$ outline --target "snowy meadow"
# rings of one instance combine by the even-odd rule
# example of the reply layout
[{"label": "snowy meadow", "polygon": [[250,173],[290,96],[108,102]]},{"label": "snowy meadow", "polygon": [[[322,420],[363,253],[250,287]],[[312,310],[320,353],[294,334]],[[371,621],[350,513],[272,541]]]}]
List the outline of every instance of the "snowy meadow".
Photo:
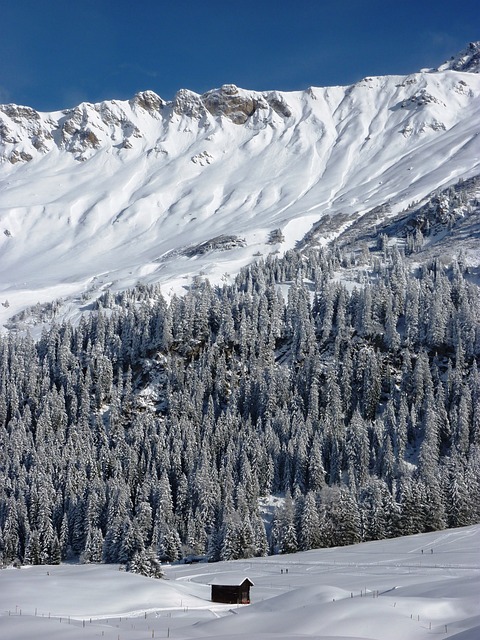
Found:
[{"label": "snowy meadow", "polygon": [[[108,640],[143,640],[149,638],[232,638],[247,637],[251,639],[341,638],[381,640],[437,638],[455,638],[459,640],[476,640],[480,633],[480,524],[468,527],[355,545],[232,562],[165,566],[165,579],[156,580],[120,571],[118,565],[69,565],[11,568],[0,571],[0,637],[6,640],[89,640],[102,637]],[[210,582],[223,577],[228,585],[230,576],[249,576],[255,585],[251,592],[251,605],[235,606],[210,602]]]}]

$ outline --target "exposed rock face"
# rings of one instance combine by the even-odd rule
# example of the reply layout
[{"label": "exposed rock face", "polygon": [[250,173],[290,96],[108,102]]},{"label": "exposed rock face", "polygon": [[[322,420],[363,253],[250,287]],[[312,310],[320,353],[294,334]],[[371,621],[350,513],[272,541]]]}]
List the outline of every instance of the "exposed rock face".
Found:
[{"label": "exposed rock face", "polygon": [[29,107],[12,104],[1,105],[1,109],[13,122],[20,123],[25,119],[40,121],[40,114],[36,111]]},{"label": "exposed rock face", "polygon": [[285,118],[289,118],[292,116],[292,112],[286,102],[282,95],[277,92],[270,92],[264,95],[267,102],[274,111],[279,115]]},{"label": "exposed rock face", "polygon": [[159,112],[164,107],[166,103],[162,99],[162,98],[152,91],[148,91],[139,92],[129,101],[132,108],[139,107],[152,114]]},{"label": "exposed rock face", "polygon": [[439,67],[439,70],[442,71],[450,69],[456,71],[476,73],[480,73],[480,41],[470,42],[466,49],[461,52]]},{"label": "exposed rock face", "polygon": [[[73,154],[77,160],[85,160],[99,149],[109,145],[126,150],[133,148],[135,139],[144,138],[143,134],[137,123],[139,117],[143,120],[146,115],[157,120],[170,119],[172,114],[207,123],[209,117],[222,117],[237,125],[243,125],[259,110],[271,110],[283,118],[289,118],[292,114],[284,97],[278,92],[257,93],[245,91],[230,83],[210,91],[202,95],[186,89],[179,90],[171,102],[166,102],[153,91],[140,92],[127,102],[112,100],[95,104],[83,103],[74,108],[51,114],[40,113],[29,107],[12,104],[0,105],[0,160],[5,160],[13,164],[31,161],[39,153],[44,154],[56,147]],[[200,158],[201,163],[210,162],[209,158]]]},{"label": "exposed rock face", "polygon": [[464,71],[476,73],[480,73],[480,42],[472,42],[467,49],[466,54],[456,61],[455,65],[453,67],[454,70],[460,71]]},{"label": "exposed rock face", "polygon": [[227,84],[218,89],[213,90],[206,93],[201,96],[202,102],[210,113],[214,116],[224,116],[236,124],[244,124],[255,112],[259,108],[265,108],[266,105],[263,99],[255,97],[251,94],[240,92],[236,86],[232,84]]},{"label": "exposed rock face", "polygon": [[15,164],[19,162],[28,162],[33,159],[35,151],[47,153],[53,145],[52,127],[56,125],[51,121],[42,119],[41,114],[29,107],[10,104],[0,105],[0,158]]},{"label": "exposed rock face", "polygon": [[201,95],[186,89],[179,90],[171,102],[167,102],[151,90],[140,92],[127,102],[112,100],[95,104],[83,103],[74,108],[51,114],[40,113],[29,107],[12,104],[0,105],[0,159],[14,164],[31,161],[39,153],[44,154],[56,147],[72,154],[78,160],[83,161],[105,146],[114,146],[119,149],[128,150],[135,146],[134,140],[145,137],[138,124],[147,116],[168,122],[173,114],[203,122],[207,126],[209,117],[222,117],[237,125],[243,125],[259,110],[270,110],[283,118],[290,118],[292,113],[285,99],[280,92],[275,91],[263,93],[249,92],[238,88],[232,84],[227,84],[218,89],[214,89]]},{"label": "exposed rock face", "polygon": [[176,94],[173,103],[173,111],[178,115],[185,115],[189,117],[199,119],[206,115],[206,109],[199,95],[189,90],[181,89]]},{"label": "exposed rock face", "polygon": [[[99,150],[115,148],[119,153],[135,148],[141,148],[149,135],[148,117],[157,120],[163,128],[162,137],[170,124],[178,128],[178,118],[191,119],[199,128],[213,126],[212,118],[223,118],[238,126],[246,125],[253,116],[253,126],[268,122],[274,127],[279,118],[286,120],[294,116],[292,109],[295,101],[290,102],[287,95],[277,91],[258,92],[241,90],[233,84],[226,84],[201,95],[186,89],[179,90],[172,101],[166,102],[153,91],[138,92],[129,102],[113,100],[92,104],[84,103],[72,109],[51,113],[41,113],[29,107],[12,104],[0,105],[0,160],[14,164],[28,162],[56,148],[71,153],[76,160],[86,160]],[[426,132],[446,130],[439,111],[447,105],[427,88],[414,89],[419,77],[415,74],[396,86],[400,89],[413,89],[402,92],[402,100],[392,108],[405,110],[414,115],[420,109],[428,115],[420,125],[405,121],[399,130],[405,137]],[[480,72],[480,42],[472,42],[461,52],[436,70],[424,70],[424,74],[440,71]],[[475,97],[468,78],[460,75],[453,89],[456,94],[470,98]],[[204,165],[211,163],[211,156],[197,153],[191,160],[195,163]],[[373,87],[374,79],[366,77],[359,86]],[[312,99],[316,99],[315,91],[311,88],[305,93]],[[190,131],[190,124],[185,121],[179,130]],[[147,142],[151,152],[156,150],[155,143]],[[434,113],[428,114],[432,107],[436,109]]]},{"label": "exposed rock face", "polygon": [[425,90],[423,90],[416,94],[413,95],[407,100],[402,101],[401,106],[403,108],[408,108],[421,107],[430,104],[440,104],[445,107],[444,103],[442,103],[434,96],[429,93]]},{"label": "exposed rock face", "polygon": [[13,164],[15,164],[22,161],[25,162],[29,162],[33,157],[32,155],[27,153],[23,151],[17,152],[19,151],[15,150],[10,154],[9,161]]},{"label": "exposed rock face", "polygon": [[14,144],[20,141],[19,140],[5,122],[0,120],[0,140],[4,143]]},{"label": "exposed rock face", "polygon": [[93,124],[91,116],[96,111],[94,105],[86,104],[82,104],[72,110],[66,112],[67,116],[61,127],[61,139],[63,148],[68,151],[73,152],[80,153],[87,148],[97,148],[101,145],[98,137],[93,130],[94,122]]},{"label": "exposed rock face", "polygon": [[199,244],[191,246],[184,250],[183,254],[188,257],[192,257],[202,255],[214,251],[227,251],[237,247],[243,247],[247,245],[244,239],[234,235],[219,235],[209,240]]}]

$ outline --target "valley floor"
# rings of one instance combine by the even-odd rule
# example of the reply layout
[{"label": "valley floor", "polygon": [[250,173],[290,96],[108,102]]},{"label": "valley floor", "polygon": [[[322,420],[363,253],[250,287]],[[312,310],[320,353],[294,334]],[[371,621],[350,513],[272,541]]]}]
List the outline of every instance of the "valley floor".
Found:
[{"label": "valley floor", "polygon": [[[419,640],[432,637],[476,640],[480,635],[480,525],[345,547],[315,550],[294,554],[232,562],[170,566],[165,568],[166,580],[155,580],[119,571],[118,565],[70,565],[25,567],[0,571],[0,637],[10,640],[91,640],[102,637],[108,640],[139,640],[170,637],[179,639],[202,638],[230,639],[244,637],[254,640],[273,638],[280,640],[344,638],[378,640]],[[240,574],[249,577],[255,584],[251,592],[252,604],[248,606],[219,605],[210,602],[210,585],[211,580]]]}]

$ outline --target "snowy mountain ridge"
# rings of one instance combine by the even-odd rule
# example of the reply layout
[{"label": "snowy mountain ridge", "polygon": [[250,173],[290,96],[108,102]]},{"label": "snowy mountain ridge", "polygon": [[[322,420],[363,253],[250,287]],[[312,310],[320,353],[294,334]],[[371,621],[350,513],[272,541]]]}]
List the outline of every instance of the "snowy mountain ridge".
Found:
[{"label": "snowy mountain ridge", "polygon": [[91,157],[91,152],[100,148],[117,149],[132,149],[135,139],[142,139],[147,143],[152,141],[152,124],[148,118],[161,121],[163,127],[154,127],[157,140],[161,138],[162,130],[179,123],[175,116],[183,117],[197,122],[199,129],[211,127],[211,117],[224,117],[235,124],[242,125],[261,111],[268,117],[274,114],[287,119],[293,115],[283,96],[277,92],[258,93],[245,91],[232,84],[228,84],[200,95],[185,89],[179,90],[173,101],[167,102],[151,90],[138,93],[129,101],[104,101],[96,104],[82,103],[74,108],[52,113],[42,114],[29,107],[12,104],[0,105],[0,110],[2,121],[0,130],[2,147],[1,162],[28,162],[55,149],[72,153],[76,160],[83,161]]},{"label": "snowy mountain ridge", "polygon": [[[64,314],[77,315],[79,308],[107,288],[118,290],[143,282],[164,282],[166,291],[179,290],[199,273],[216,280],[229,277],[257,256],[293,247],[320,221],[329,220],[331,230],[319,240],[325,244],[346,230],[341,221],[348,217],[350,227],[367,212],[383,206],[386,217],[396,215],[414,201],[421,201],[435,190],[479,174],[480,77],[477,73],[479,43],[471,43],[465,52],[439,68],[403,76],[367,77],[351,86],[316,88],[295,92],[259,92],[242,90],[231,84],[201,95],[181,89],[169,103],[151,91],[140,92],[129,101],[111,100],[46,114],[19,105],[0,105],[0,293],[2,325],[11,315],[31,305],[64,298]],[[216,239],[226,236],[232,241],[218,245]]]},{"label": "snowy mountain ridge", "polygon": [[465,49],[445,63],[438,68],[439,71],[443,71],[448,69],[458,71],[465,71],[475,73],[480,73],[480,42],[471,42]]}]

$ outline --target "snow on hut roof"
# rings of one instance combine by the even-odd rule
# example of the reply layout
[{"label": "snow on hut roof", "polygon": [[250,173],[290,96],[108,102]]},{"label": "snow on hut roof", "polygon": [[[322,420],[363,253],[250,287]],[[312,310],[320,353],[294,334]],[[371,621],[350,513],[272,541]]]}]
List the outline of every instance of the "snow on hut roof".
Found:
[{"label": "snow on hut roof", "polygon": [[252,580],[243,574],[232,572],[219,574],[212,578],[209,583],[210,585],[223,586],[238,586],[242,585],[245,581],[249,582],[251,586],[255,586]]}]

